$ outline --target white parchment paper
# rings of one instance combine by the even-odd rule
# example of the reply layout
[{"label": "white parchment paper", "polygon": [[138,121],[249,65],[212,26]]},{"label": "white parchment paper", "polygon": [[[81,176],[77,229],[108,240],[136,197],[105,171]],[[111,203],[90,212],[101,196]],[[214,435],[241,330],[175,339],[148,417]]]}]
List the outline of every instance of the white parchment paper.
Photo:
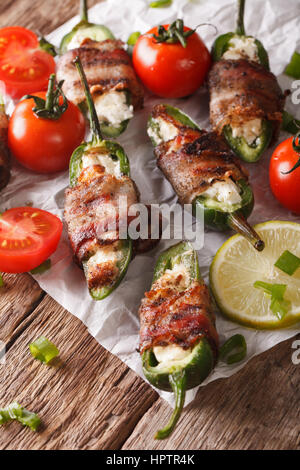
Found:
[{"label": "white parchment paper", "polygon": [[[72,262],[72,254],[65,229],[58,249],[52,257],[52,267],[48,272],[35,277],[41,287],[66,309],[81,320],[100,344],[117,356],[142,377],[141,361],[136,349],[138,345],[139,322],[137,314],[141,299],[145,291],[149,289],[157,256],[170,242],[161,242],[157,248],[148,254],[136,257],[131,263],[126,276],[118,289],[108,298],[99,302],[92,301],[87,290],[83,272]],[[174,0],[170,8],[150,9],[147,0],[107,0],[90,9],[90,21],[106,24],[116,36],[126,41],[132,31],[145,32],[155,24],[171,22],[180,16],[190,28],[204,22],[214,23],[220,34],[234,30],[235,0]],[[245,31],[261,39],[269,54],[272,71],[277,75],[282,88],[290,88],[293,81],[281,73],[296,48],[300,46],[300,1],[289,0],[288,5],[281,0],[248,0],[246,8]],[[173,190],[162,174],[156,167],[152,146],[146,134],[146,121],[153,105],[164,101],[146,92],[145,108],[137,113],[130,123],[126,132],[118,140],[129,156],[132,176],[140,189],[143,203],[176,203]],[[1,194],[1,210],[31,202],[36,206],[63,217],[64,191],[68,184],[68,172],[47,176],[36,175],[13,162],[12,177],[8,186]],[[219,378],[230,376],[246,365],[252,357],[293,336],[299,332],[299,326],[279,331],[258,331],[241,327],[225,319],[217,312],[217,326],[221,342],[235,333],[244,334],[248,345],[248,355],[244,361],[234,366],[219,364],[204,384]],[[269,149],[259,163],[248,166],[257,204],[250,219],[251,224],[273,219],[300,221],[299,217],[294,216],[278,204],[271,193],[268,181],[268,162],[273,149]],[[208,94],[204,88],[193,96],[183,100],[167,100],[170,104],[180,107],[203,127],[208,129]],[[229,235],[209,231],[205,235],[205,247],[198,252],[201,271],[207,283],[209,266],[215,253]],[[77,16],[48,36],[57,46],[62,38],[78,20]],[[198,31],[209,48],[216,37],[213,27],[203,26]],[[300,112],[288,98],[287,109],[300,118]],[[172,397],[170,393],[158,391],[160,395],[172,404]],[[186,404],[194,398],[196,389],[187,393]],[[287,134],[281,133],[280,142],[286,138]]]}]

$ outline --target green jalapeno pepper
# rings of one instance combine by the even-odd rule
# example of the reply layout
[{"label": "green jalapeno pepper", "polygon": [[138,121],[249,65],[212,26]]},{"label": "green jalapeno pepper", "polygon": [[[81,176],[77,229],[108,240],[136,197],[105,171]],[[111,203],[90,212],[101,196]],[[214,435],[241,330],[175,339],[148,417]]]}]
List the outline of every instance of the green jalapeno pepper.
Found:
[{"label": "green jalapeno pepper", "polygon": [[[194,200],[192,204],[193,212],[195,218],[199,214],[203,213],[205,225],[213,230],[224,231],[230,228],[245,236],[252,245],[259,251],[264,250],[264,243],[259,236],[249,224],[246,219],[250,216],[254,205],[254,196],[250,185],[245,179],[241,179],[235,182],[240,189],[241,202],[237,204],[233,204],[229,206],[200,194]],[[200,127],[188,116],[180,110],[169,105],[164,105],[165,111],[180,123],[193,129],[201,131]],[[154,146],[158,145],[161,141],[162,137],[159,124],[151,116],[148,121],[148,134],[150,129],[151,139]]]},{"label": "green jalapeno pepper", "polygon": [[[166,438],[173,430],[180,416],[185,400],[185,391],[195,387],[205,380],[214,367],[216,359],[211,346],[205,337],[201,337],[186,357],[173,363],[158,363],[152,348],[144,351],[142,357],[143,371],[148,381],[154,386],[162,390],[174,392],[175,398],[175,408],[170,420],[166,427],[156,433],[155,438],[160,439]],[[189,276],[188,283],[188,289],[193,281],[198,281],[203,282],[200,274],[197,255],[190,243],[186,242],[181,242],[164,251],[160,256],[155,267],[153,281],[152,285],[164,274],[167,269],[172,269],[178,264],[184,264]]]},{"label": "green jalapeno pepper", "polygon": [[[212,57],[214,62],[221,60],[224,54],[231,46],[231,42],[233,38],[239,37],[245,39],[249,38],[253,39],[253,37],[245,34],[244,22],[244,18],[245,0],[238,0],[238,13],[236,31],[234,32],[229,32],[219,36],[215,41],[212,47]],[[262,65],[269,71],[269,61],[268,54],[261,42],[257,38],[254,42],[257,48],[257,52],[258,62]]]},{"label": "green jalapeno pepper", "polygon": [[[268,120],[264,119],[262,122],[262,126],[260,134],[250,145],[244,137],[233,137],[232,133],[232,129],[230,125],[226,125],[223,130],[223,133],[229,145],[232,149],[239,157],[248,162],[256,162],[260,157],[271,142],[273,131],[272,125]],[[245,0],[238,0],[238,14],[236,31],[227,33],[220,36],[214,42],[212,49],[212,57],[214,62],[221,60],[225,52],[229,50],[232,46],[232,41],[234,38],[249,39],[253,39],[253,36],[249,36],[245,34],[244,21],[244,16]],[[267,53],[261,42],[257,39],[253,40],[255,44],[258,62],[268,70],[269,70],[269,61]]]},{"label": "green jalapeno pepper", "polygon": [[[92,141],[81,144],[73,153],[70,161],[69,172],[69,181],[70,187],[75,187],[82,169],[82,159],[86,151],[92,148],[104,148],[112,159],[119,161],[120,169],[121,173],[130,177],[130,168],[128,159],[122,147],[118,144],[114,142],[103,140],[99,122],[96,112],[89,90],[88,84],[79,58],[77,56],[75,63],[81,78],[85,91],[87,104],[89,109],[90,117],[90,122],[92,134]],[[101,300],[108,296],[121,282],[127,271],[132,255],[132,240],[128,238],[125,240],[119,240],[117,265],[118,269],[118,276],[113,285],[103,286],[99,288],[94,288],[90,289],[91,296],[96,300]],[[84,260],[82,264],[85,274],[87,275],[88,268],[87,264],[88,260]]]},{"label": "green jalapeno pepper", "polygon": [[68,51],[68,48],[70,43],[76,34],[80,31],[85,38],[89,38],[96,41],[102,41],[108,39],[115,39],[113,34],[107,27],[103,25],[99,25],[92,23],[88,22],[87,0],[81,0],[80,7],[80,11],[81,21],[73,28],[71,32],[65,35],[62,40],[60,46],[60,54],[63,54]]}]

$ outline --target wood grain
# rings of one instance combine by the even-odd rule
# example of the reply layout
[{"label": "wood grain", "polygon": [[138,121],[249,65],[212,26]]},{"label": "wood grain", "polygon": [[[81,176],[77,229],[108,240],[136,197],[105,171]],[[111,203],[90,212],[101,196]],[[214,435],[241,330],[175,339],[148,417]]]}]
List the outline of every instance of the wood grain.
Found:
[{"label": "wood grain", "polygon": [[[30,410],[37,412],[41,417],[43,425],[39,433],[35,433],[17,423],[9,423],[0,434],[0,449],[118,449],[130,434],[140,418],[157,398],[157,394],[143,381],[131,371],[117,358],[109,353],[90,336],[82,323],[68,313],[47,295],[33,313],[34,319],[14,344],[7,354],[5,365],[0,366],[0,405],[6,405],[15,400]],[[49,367],[32,358],[27,345],[41,335],[44,335],[59,347],[62,364],[58,367]]]},{"label": "wood grain", "polygon": [[[20,25],[26,27],[31,28],[36,31],[39,31],[43,34],[48,34],[56,28],[78,13],[78,9],[79,1],[75,0],[46,0],[1,0],[0,5],[0,27],[16,25]],[[88,0],[89,8],[98,3],[102,0]]]},{"label": "wood grain", "polygon": [[3,274],[4,286],[0,288],[0,340],[6,343],[7,349],[13,341],[26,327],[27,323],[31,321],[30,315],[44,295],[43,291],[29,274],[14,275],[12,274]]},{"label": "wood grain", "polygon": [[174,433],[167,441],[154,441],[153,436],[158,426],[165,425],[170,415],[172,409],[161,399],[155,402],[139,422],[133,433],[123,446],[123,450],[138,449],[166,449],[171,450],[182,449],[186,450],[227,449],[300,449],[300,366],[293,365],[291,358],[292,352],[291,345],[295,338],[278,345],[265,353],[253,359],[238,373],[227,379],[214,382],[200,389],[194,402],[185,409]]}]

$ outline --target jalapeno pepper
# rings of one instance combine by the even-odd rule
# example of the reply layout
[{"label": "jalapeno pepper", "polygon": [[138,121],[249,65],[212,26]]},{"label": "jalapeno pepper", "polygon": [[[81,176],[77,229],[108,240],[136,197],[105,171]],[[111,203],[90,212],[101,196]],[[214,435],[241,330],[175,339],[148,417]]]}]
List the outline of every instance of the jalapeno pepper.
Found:
[{"label": "jalapeno pepper", "polygon": [[[76,186],[80,174],[82,169],[82,159],[86,151],[92,148],[100,149],[105,148],[111,159],[119,161],[121,173],[128,176],[130,175],[130,168],[128,159],[122,147],[118,144],[114,142],[103,140],[97,115],[89,90],[86,78],[79,58],[77,56],[75,63],[81,78],[85,91],[87,104],[89,109],[90,117],[90,123],[92,134],[92,140],[89,142],[85,142],[74,151],[70,161],[69,174],[69,183],[71,188]],[[90,289],[91,296],[96,300],[101,300],[108,296],[120,283],[127,271],[132,255],[132,240],[128,238],[125,240],[119,240],[117,265],[118,269],[118,276],[113,285],[104,286]],[[88,258],[82,262],[85,274],[87,275],[88,267]]]},{"label": "jalapeno pepper", "polygon": [[[264,243],[259,236],[249,224],[246,219],[250,216],[254,205],[254,195],[251,187],[246,179],[241,179],[235,182],[240,189],[241,202],[237,204],[233,204],[229,207],[224,204],[206,196],[199,194],[192,202],[193,213],[195,217],[204,215],[204,224],[213,230],[224,231],[230,228],[245,236],[258,251],[264,250]],[[189,128],[201,131],[200,127],[188,116],[180,110],[169,105],[163,105],[166,112],[180,124]],[[161,142],[162,137],[159,123],[151,116],[148,121],[148,133],[150,134],[152,142],[155,146]]]},{"label": "jalapeno pepper", "polygon": [[[215,62],[222,59],[222,57],[226,51],[230,48],[232,39],[239,37],[245,39],[252,38],[254,37],[245,34],[244,22],[244,18],[245,0],[238,0],[238,11],[236,31],[234,32],[229,32],[219,36],[215,41],[212,47],[212,57]],[[268,54],[261,42],[257,39],[254,40],[255,44],[257,48],[257,54],[259,63],[269,70],[269,61]]]},{"label": "jalapeno pepper", "polygon": [[[210,373],[213,369],[216,362],[217,349],[218,345],[217,332],[212,342],[208,332],[205,334],[199,334],[199,337],[190,349],[188,354],[183,359],[174,361],[159,363],[152,347],[145,349],[142,353],[142,357],[143,371],[148,381],[154,386],[162,390],[173,392],[175,396],[175,408],[170,420],[166,427],[156,433],[155,438],[160,439],[166,438],[173,430],[180,416],[185,400],[185,391],[195,387],[201,383]],[[184,287],[188,290],[195,282],[204,285],[200,272],[196,253],[190,243],[186,242],[181,242],[164,251],[160,256],[155,268],[152,286],[155,290],[155,283],[160,280],[167,270],[171,270],[177,265],[183,265],[187,271],[188,275],[188,284]],[[209,317],[209,312],[206,313],[208,317],[207,322],[210,322],[214,332],[214,319]],[[204,288],[203,295],[209,295]],[[143,314],[141,307],[140,313]],[[201,301],[200,297],[197,301]]]},{"label": "jalapeno pepper", "polygon": [[[224,126],[223,133],[229,145],[232,149],[239,157],[248,162],[256,162],[260,157],[271,142],[273,135],[273,126],[267,119],[263,119],[260,133],[252,143],[248,143],[244,137],[234,137],[231,126],[229,125]],[[214,62],[221,60],[226,51],[228,51],[232,46],[232,40],[236,38],[240,38],[245,40],[254,38],[245,34],[244,21],[244,16],[245,0],[238,0],[238,14],[236,31],[227,33],[220,36],[214,42],[212,49],[212,57]],[[255,38],[254,43],[256,47],[257,62],[269,71],[269,61],[267,53],[261,42]]]},{"label": "jalapeno pepper", "polygon": [[80,5],[80,15],[81,19],[79,23],[73,28],[71,32],[65,35],[62,40],[60,46],[60,54],[64,54],[69,48],[69,46],[72,40],[78,32],[82,34],[85,38],[89,38],[96,41],[102,41],[108,39],[114,39],[114,36],[107,26],[95,24],[88,21],[87,0],[81,0]]}]

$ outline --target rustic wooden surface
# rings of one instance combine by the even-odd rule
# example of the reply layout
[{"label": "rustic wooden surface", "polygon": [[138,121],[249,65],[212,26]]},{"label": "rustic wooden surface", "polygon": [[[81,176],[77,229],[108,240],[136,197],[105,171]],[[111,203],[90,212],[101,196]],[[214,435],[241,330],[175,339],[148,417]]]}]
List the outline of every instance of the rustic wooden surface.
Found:
[{"label": "rustic wooden surface", "polygon": [[[151,388],[131,371],[118,359],[101,347],[88,333],[82,323],[71,315],[41,290],[36,282],[28,274],[20,275],[5,275],[5,287],[0,289],[0,340],[5,342],[7,350],[5,365],[0,365],[0,407],[16,399],[29,409],[38,412],[42,418],[43,426],[38,434],[13,423],[0,431],[0,449],[197,449],[300,449],[299,366],[293,365],[291,359],[293,340],[286,341],[251,361],[245,368],[229,379],[216,381],[200,390],[195,401],[184,410],[181,421],[172,437],[166,441],[153,441],[153,434],[169,417],[171,409]],[[66,0],[59,2],[55,0],[2,0],[0,6],[0,27],[11,25],[20,25],[32,28],[46,34],[77,13],[77,0]],[[53,368],[46,367],[31,358],[27,344],[42,333],[54,341],[61,350],[61,363]],[[90,7],[98,0],[89,0]]]}]

